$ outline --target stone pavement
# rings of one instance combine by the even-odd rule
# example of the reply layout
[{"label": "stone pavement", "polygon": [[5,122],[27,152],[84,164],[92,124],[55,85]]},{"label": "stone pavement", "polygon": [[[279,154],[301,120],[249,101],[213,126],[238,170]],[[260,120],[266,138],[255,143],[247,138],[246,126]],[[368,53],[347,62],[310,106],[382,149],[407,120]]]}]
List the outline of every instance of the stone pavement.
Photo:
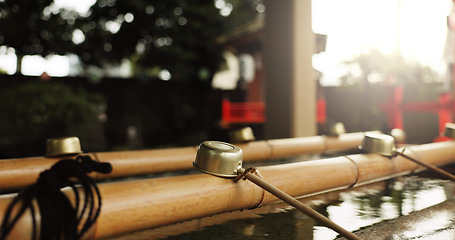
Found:
[{"label": "stone pavement", "polygon": [[[455,200],[449,200],[419,211],[412,213],[408,215],[399,217],[395,219],[385,221],[366,227],[355,232],[360,238],[367,240],[409,240],[413,239],[420,240],[455,240]],[[338,240],[345,239],[340,237]]]}]

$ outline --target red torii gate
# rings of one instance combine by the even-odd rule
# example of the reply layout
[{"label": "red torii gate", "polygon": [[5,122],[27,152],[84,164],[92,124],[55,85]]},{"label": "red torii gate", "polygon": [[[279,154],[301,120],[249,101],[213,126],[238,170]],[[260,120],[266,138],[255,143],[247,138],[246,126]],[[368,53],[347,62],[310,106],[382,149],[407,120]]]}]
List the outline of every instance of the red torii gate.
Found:
[{"label": "red torii gate", "polygon": [[[396,86],[391,88],[389,92],[388,101],[381,105],[381,109],[388,114],[388,121],[389,127],[403,129],[403,112],[432,112],[438,115],[439,132],[444,132],[445,124],[452,122],[452,113],[455,109],[455,104],[450,93],[446,93],[440,94],[437,102],[417,102],[403,103],[403,86]],[[443,141],[447,140],[446,137],[439,136],[433,141]]]}]

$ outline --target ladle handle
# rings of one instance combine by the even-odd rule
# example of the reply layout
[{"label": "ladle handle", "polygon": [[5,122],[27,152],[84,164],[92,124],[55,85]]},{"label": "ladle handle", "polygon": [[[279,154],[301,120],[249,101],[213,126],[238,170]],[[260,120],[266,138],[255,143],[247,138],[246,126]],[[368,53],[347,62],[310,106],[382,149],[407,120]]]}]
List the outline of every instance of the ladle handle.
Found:
[{"label": "ladle handle", "polygon": [[337,232],[348,239],[353,240],[362,240],[359,237],[343,228],[332,221],[311,208],[308,207],[299,201],[270,184],[266,182],[262,179],[248,172],[243,176],[252,182],[275,196],[285,202],[294,207],[315,220],[327,227]]},{"label": "ladle handle", "polygon": [[400,152],[398,152],[398,154],[418,164],[427,168],[428,169],[445,176],[446,177],[453,181],[455,181],[455,176],[452,174],[432,165],[425,163],[413,158]]}]

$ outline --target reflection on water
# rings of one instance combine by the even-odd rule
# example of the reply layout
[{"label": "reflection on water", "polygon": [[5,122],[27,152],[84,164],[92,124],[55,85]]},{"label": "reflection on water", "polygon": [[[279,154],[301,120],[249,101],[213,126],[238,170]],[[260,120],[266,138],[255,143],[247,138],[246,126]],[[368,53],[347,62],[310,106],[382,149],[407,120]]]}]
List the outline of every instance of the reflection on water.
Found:
[{"label": "reflection on water", "polygon": [[[423,209],[453,198],[454,192],[453,183],[445,180],[422,178],[413,176],[386,181],[386,184],[377,185],[340,192],[337,199],[326,201],[314,201],[310,204],[319,212],[351,232],[385,220],[392,219]],[[176,239],[228,239],[232,240],[259,239],[293,239],[297,240],[310,239],[321,240],[334,239],[339,235],[332,230],[320,225],[295,209],[288,209],[276,213],[263,215],[259,218],[232,220],[219,225],[205,227],[201,230],[164,238],[169,240]],[[445,218],[439,218],[443,221],[451,221]],[[406,234],[413,235],[412,231]]]},{"label": "reflection on water", "polygon": [[[433,179],[426,179],[415,177],[408,177],[388,181],[384,188],[369,191],[368,194],[360,195],[352,192],[340,193],[341,204],[327,206],[328,217],[350,231],[354,231],[366,226],[386,220],[396,218],[435,205],[453,197],[453,183],[448,181]],[[316,228],[314,232],[314,239],[333,239],[338,235],[332,230],[325,228]]]}]

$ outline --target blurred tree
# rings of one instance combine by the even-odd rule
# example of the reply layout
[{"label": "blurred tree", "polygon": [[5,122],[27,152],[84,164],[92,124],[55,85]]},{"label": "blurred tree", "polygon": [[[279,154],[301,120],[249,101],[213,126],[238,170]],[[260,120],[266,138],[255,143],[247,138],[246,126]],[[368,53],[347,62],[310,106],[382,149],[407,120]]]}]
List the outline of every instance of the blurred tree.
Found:
[{"label": "blurred tree", "polygon": [[190,2],[181,0],[157,0],[152,3],[140,0],[121,1],[109,0],[100,0],[90,8],[88,16],[78,20],[75,25],[77,30],[83,33],[85,40],[74,48],[84,63],[99,66],[103,66],[107,64],[116,64],[127,57],[135,67],[136,74],[141,75],[148,69],[168,70],[172,75],[175,80],[189,81],[200,78],[198,74],[205,71],[211,73],[215,72],[222,59],[220,48],[214,43],[213,39],[224,31],[223,20],[214,6],[213,1],[199,0]]},{"label": "blurred tree", "polygon": [[76,12],[63,9],[60,11],[55,7],[52,0],[40,0],[32,1],[22,0],[12,1],[5,0],[0,2],[0,45],[5,45],[14,48],[18,58],[18,72],[20,69],[22,56],[29,55],[40,55],[45,56],[55,54],[64,54],[69,52],[72,48],[72,34],[73,30],[72,26],[79,15]]},{"label": "blurred tree", "polygon": [[342,84],[355,84],[359,83],[363,84],[374,83],[400,84],[415,83],[425,83],[442,81],[441,76],[429,67],[406,59],[402,56],[398,54],[384,54],[378,50],[372,50],[366,54],[360,55],[352,60],[350,61],[346,61],[345,64],[348,70],[346,74],[341,77]]},{"label": "blurred tree", "polygon": [[15,48],[19,63],[21,56],[38,54],[44,56],[52,54],[62,54],[73,53],[78,55],[86,70],[94,66],[103,69],[116,66],[126,59],[131,62],[136,76],[151,75],[158,76],[163,73],[167,73],[175,80],[185,82],[210,82],[211,77],[223,61],[222,47],[213,40],[224,33],[228,29],[252,19],[265,10],[261,0],[240,1],[236,0],[195,0],[190,2],[183,0],[156,0],[152,2],[141,0],[118,1],[114,0],[97,0],[85,14],[66,9],[59,8],[52,0],[2,0],[0,5],[0,44]]}]

